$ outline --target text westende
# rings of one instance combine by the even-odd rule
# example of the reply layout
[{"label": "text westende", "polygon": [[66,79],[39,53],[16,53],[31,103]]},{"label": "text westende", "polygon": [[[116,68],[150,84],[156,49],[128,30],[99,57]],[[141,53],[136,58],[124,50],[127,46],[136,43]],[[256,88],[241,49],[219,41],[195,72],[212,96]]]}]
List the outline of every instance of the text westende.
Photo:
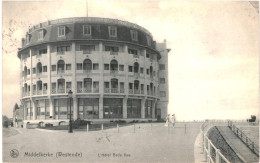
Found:
[{"label": "text westende", "polygon": [[[25,152],[24,155],[24,157],[55,157],[53,153],[47,152],[48,153],[40,152]],[[70,153],[56,152],[56,157],[82,157],[82,153],[80,152]]]}]

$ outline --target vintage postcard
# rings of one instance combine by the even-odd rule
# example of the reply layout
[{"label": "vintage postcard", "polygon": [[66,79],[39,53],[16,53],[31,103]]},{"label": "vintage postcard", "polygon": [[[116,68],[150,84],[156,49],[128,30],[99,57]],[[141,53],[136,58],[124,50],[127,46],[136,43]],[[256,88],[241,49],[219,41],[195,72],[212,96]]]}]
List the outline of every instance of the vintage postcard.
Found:
[{"label": "vintage postcard", "polygon": [[259,162],[259,15],[259,2],[255,1],[115,1],[2,1],[2,162],[172,162],[177,163],[208,162],[212,163]]}]

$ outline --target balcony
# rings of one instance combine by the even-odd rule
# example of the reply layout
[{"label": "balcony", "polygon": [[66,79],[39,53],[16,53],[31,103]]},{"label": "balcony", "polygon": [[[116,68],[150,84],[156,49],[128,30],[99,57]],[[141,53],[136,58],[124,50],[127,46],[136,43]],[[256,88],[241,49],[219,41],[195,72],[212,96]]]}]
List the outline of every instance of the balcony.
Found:
[{"label": "balcony", "polygon": [[51,92],[51,94],[56,94],[56,89],[52,89]]},{"label": "balcony", "polygon": [[91,54],[93,52],[90,50],[83,50],[83,54]]},{"label": "balcony", "polygon": [[113,75],[117,75],[118,74],[118,70],[110,70],[110,74]]},{"label": "balcony", "polygon": [[139,55],[134,54],[134,56],[133,54],[134,58],[139,58]]},{"label": "balcony", "polygon": [[116,52],[110,51],[110,55],[118,55],[118,52]]},{"label": "balcony", "polygon": [[78,88],[77,91],[77,93],[82,93],[82,88]]},{"label": "balcony", "polygon": [[140,90],[138,89],[134,89],[134,94],[140,94]]},{"label": "balcony", "polygon": [[37,78],[42,77],[42,73],[36,73],[36,77],[39,77]]},{"label": "balcony", "polygon": [[65,89],[58,89],[58,93],[65,93]]},{"label": "balcony", "polygon": [[43,91],[41,90],[37,90],[37,95],[42,95]]},{"label": "balcony", "polygon": [[57,74],[64,74],[66,72],[63,70],[59,70],[58,69]]},{"label": "balcony", "polygon": [[129,89],[129,94],[133,94],[133,89]]},{"label": "balcony", "polygon": [[43,90],[43,94],[47,94],[47,90]]},{"label": "balcony", "polygon": [[104,91],[104,93],[110,93],[110,92],[109,88],[105,88]]},{"label": "balcony", "polygon": [[92,89],[90,88],[84,88],[84,93],[92,93]]},{"label": "balcony", "polygon": [[57,54],[60,55],[64,55],[65,53],[65,51],[58,51]]},{"label": "balcony", "polygon": [[91,74],[92,72],[92,70],[83,70],[84,74]]},{"label": "balcony", "polygon": [[118,88],[111,88],[111,93],[118,93]]},{"label": "balcony", "polygon": [[95,88],[94,91],[94,93],[99,93],[99,88]]}]

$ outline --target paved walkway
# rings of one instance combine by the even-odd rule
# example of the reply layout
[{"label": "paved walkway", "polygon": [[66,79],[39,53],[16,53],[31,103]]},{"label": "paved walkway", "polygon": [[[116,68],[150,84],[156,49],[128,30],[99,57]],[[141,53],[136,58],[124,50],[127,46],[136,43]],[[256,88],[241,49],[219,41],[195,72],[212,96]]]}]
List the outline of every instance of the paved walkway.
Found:
[{"label": "paved walkway", "polygon": [[256,156],[241,140],[226,126],[218,126],[218,128],[220,132],[226,141],[229,145],[243,161],[248,163],[257,162],[259,161],[259,157]]}]

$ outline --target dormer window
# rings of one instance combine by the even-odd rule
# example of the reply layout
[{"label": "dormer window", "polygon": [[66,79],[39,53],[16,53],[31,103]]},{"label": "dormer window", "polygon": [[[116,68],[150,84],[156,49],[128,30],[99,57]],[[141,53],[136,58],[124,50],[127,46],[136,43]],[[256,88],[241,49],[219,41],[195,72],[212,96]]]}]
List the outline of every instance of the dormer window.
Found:
[{"label": "dormer window", "polygon": [[39,30],[38,33],[38,40],[43,40],[44,34],[44,30]]},{"label": "dormer window", "polygon": [[147,41],[147,45],[150,46],[151,46],[151,37],[150,36],[146,36]]},{"label": "dormer window", "polygon": [[65,35],[66,30],[64,29],[66,29],[65,26],[62,26],[58,27],[58,37],[66,36]]},{"label": "dormer window", "polygon": [[134,41],[138,41],[138,35],[137,31],[131,30],[130,31],[131,35],[131,39]]},{"label": "dormer window", "polygon": [[83,35],[91,35],[91,26],[89,25],[83,25]]},{"label": "dormer window", "polygon": [[28,33],[26,36],[26,44],[29,44],[30,42],[30,35]]},{"label": "dormer window", "polygon": [[117,37],[117,27],[114,26],[110,26],[108,27],[109,31],[109,37]]}]

